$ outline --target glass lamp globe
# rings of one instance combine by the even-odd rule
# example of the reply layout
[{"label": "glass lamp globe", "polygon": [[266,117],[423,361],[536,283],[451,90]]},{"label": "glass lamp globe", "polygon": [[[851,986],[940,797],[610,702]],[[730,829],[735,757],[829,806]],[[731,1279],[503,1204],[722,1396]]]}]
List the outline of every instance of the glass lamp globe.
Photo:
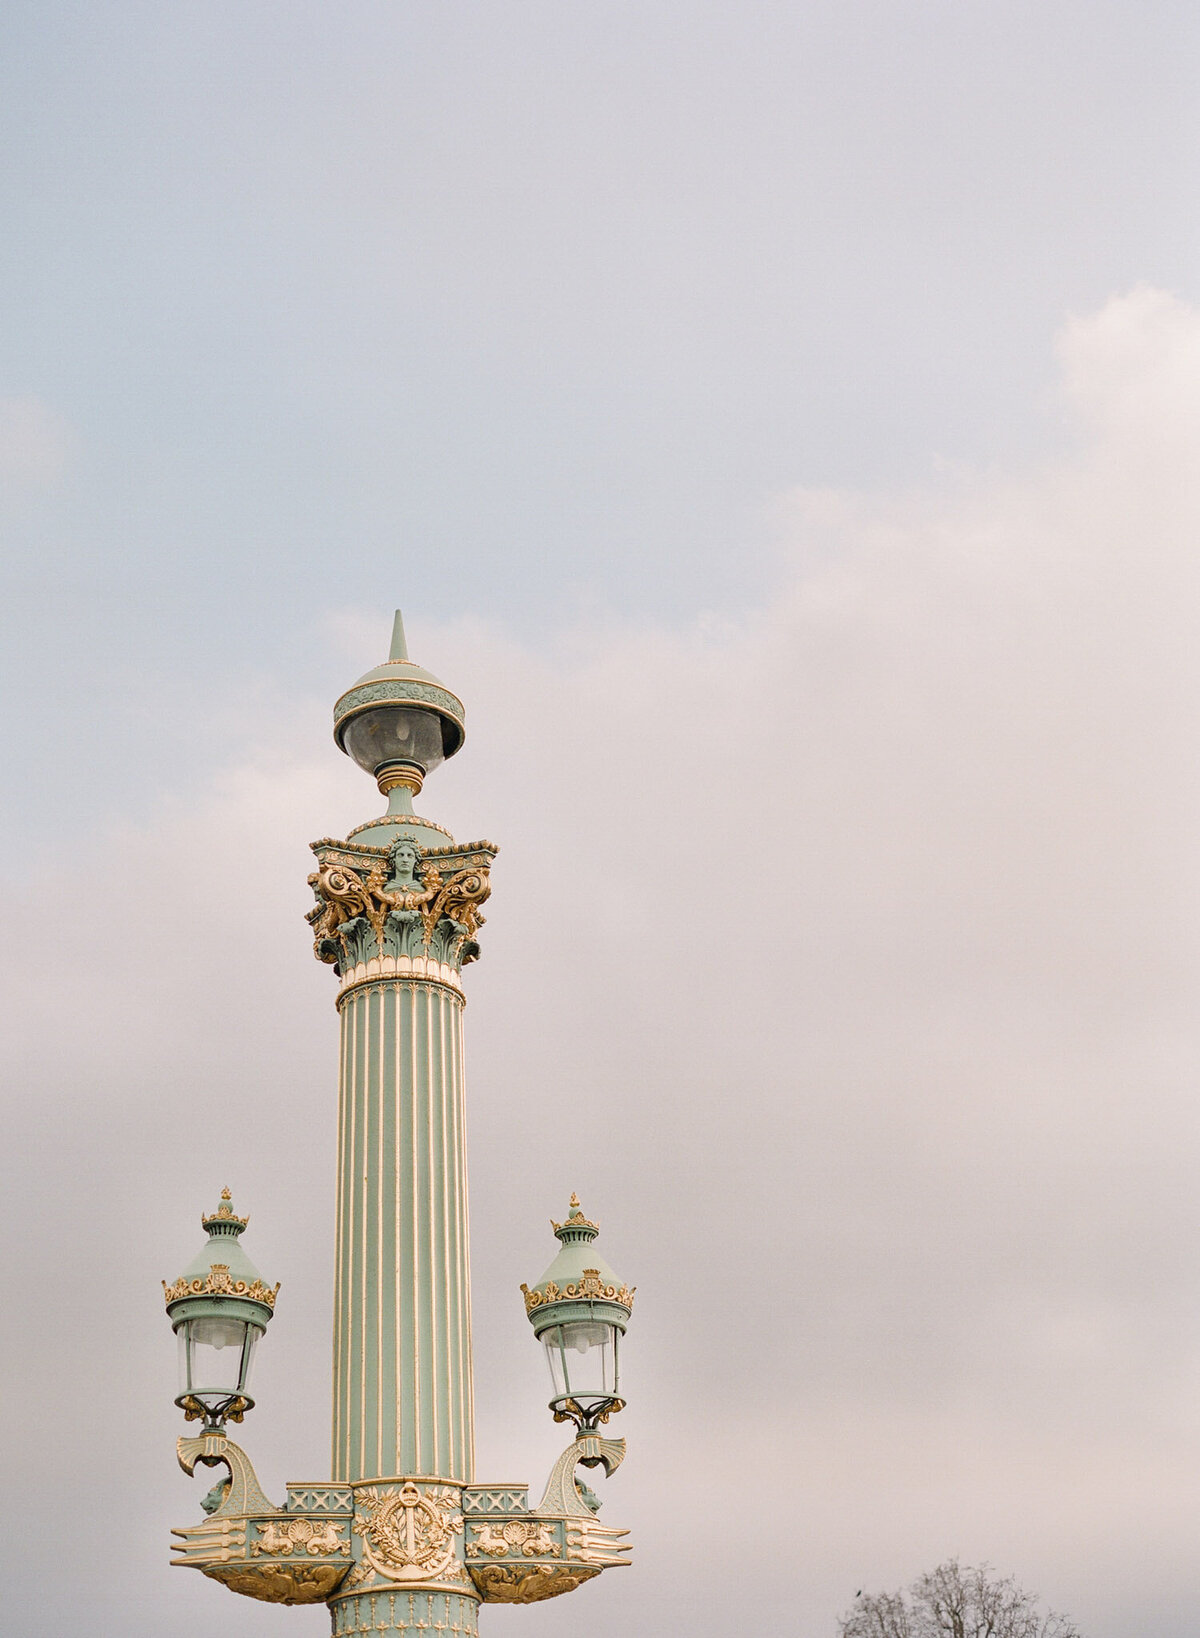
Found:
[{"label": "glass lamp globe", "polygon": [[219,1312],[193,1316],[181,1323],[176,1332],[179,1360],[179,1395],[176,1401],[186,1412],[200,1406],[206,1420],[222,1420],[232,1412],[232,1419],[240,1421],[254,1402],[248,1391],[254,1353],[264,1328],[230,1314]]},{"label": "glass lamp globe", "polygon": [[577,1403],[586,1418],[619,1400],[619,1340],[622,1329],[615,1323],[598,1317],[550,1326],[540,1334],[550,1371],[553,1390],[552,1406],[557,1407],[569,1401]]},{"label": "glass lamp globe", "polygon": [[411,705],[389,704],[359,712],[346,723],[342,733],[342,747],[359,766],[373,776],[390,763],[412,764],[428,774],[445,760],[446,752],[443,733],[443,719],[433,712]]}]

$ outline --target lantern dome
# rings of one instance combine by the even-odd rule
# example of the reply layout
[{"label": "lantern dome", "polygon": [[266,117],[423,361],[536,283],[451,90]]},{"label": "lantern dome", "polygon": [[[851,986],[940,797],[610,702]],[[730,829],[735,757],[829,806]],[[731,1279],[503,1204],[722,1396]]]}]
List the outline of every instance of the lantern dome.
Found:
[{"label": "lantern dome", "polygon": [[585,1216],[577,1195],[573,1194],[565,1222],[551,1224],[561,1249],[534,1287],[522,1285],[527,1315],[538,1337],[549,1326],[569,1323],[574,1319],[602,1318],[624,1331],[631,1313],[635,1288],[628,1288],[594,1248],[600,1225]]},{"label": "lantern dome", "polygon": [[271,1319],[279,1286],[269,1288],[239,1242],[250,1220],[234,1214],[230,1190],[226,1187],[216,1210],[201,1217],[201,1225],[210,1237],[172,1285],[163,1284],[167,1309],[174,1323],[212,1305],[211,1299],[219,1297],[224,1311],[247,1309],[240,1316],[261,1327]]}]

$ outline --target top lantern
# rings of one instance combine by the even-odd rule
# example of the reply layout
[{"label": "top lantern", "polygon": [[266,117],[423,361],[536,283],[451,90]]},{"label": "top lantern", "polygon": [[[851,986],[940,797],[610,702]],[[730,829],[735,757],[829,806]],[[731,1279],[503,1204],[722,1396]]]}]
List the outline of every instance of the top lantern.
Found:
[{"label": "top lantern", "polygon": [[409,660],[401,612],[396,610],[389,660],[365,674],[335,703],[334,732],[336,744],[362,768],[375,776],[381,793],[389,796],[399,788],[413,796],[420,793],[425,775],[459,750],[465,737],[464,706],[436,677]]}]

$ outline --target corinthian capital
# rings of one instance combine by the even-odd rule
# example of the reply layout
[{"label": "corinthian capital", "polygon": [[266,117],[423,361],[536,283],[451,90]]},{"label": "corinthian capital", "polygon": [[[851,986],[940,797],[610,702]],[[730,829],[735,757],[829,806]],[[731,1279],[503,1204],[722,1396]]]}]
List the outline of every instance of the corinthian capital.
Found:
[{"label": "corinthian capital", "polygon": [[489,842],[426,848],[413,836],[402,833],[386,847],[324,839],[312,845],[319,867],[308,879],[317,902],[307,916],[314,933],[314,953],[345,979],[363,970],[373,976],[457,972],[480,954],[476,936],[485,919],[480,908],[490,895],[489,869],[498,849]]}]

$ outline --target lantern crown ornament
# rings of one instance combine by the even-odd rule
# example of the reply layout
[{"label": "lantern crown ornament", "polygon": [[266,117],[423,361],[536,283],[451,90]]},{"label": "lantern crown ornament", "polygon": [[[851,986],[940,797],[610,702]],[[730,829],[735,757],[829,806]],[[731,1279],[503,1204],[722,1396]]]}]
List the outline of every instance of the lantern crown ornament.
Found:
[{"label": "lantern crown ornament", "polygon": [[217,1208],[200,1219],[209,1239],[172,1285],[162,1282],[167,1312],[179,1343],[180,1392],[176,1400],[188,1420],[204,1419],[206,1426],[218,1427],[228,1420],[241,1421],[254,1402],[246,1392],[255,1349],[271,1318],[279,1286],[269,1287],[239,1242],[249,1220],[234,1213],[230,1190],[225,1188]]},{"label": "lantern crown ornament", "polygon": [[619,1347],[631,1315],[634,1293],[613,1271],[594,1247],[600,1226],[585,1215],[577,1195],[573,1194],[565,1221],[551,1223],[561,1249],[534,1287],[522,1284],[527,1316],[545,1350],[555,1393],[549,1405],[556,1421],[573,1420],[582,1431],[592,1430],[626,1403],[619,1396]]}]

